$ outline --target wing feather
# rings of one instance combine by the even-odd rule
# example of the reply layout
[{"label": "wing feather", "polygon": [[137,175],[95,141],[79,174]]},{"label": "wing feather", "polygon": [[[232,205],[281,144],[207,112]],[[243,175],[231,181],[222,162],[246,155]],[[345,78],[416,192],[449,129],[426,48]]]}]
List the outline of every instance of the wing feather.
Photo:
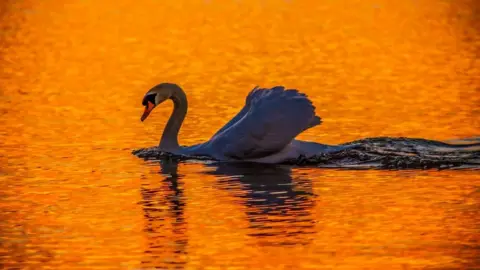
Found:
[{"label": "wing feather", "polygon": [[250,107],[252,98],[255,95],[256,91],[259,87],[257,85],[256,87],[252,89],[249,93],[246,98],[245,104],[241,111],[236,115],[226,124],[212,136],[212,138],[216,137],[219,134],[233,125],[245,115],[248,111]]},{"label": "wing feather", "polygon": [[286,89],[282,86],[277,86],[270,89],[255,88],[247,95],[246,104],[242,110],[223,128],[209,141],[211,147],[226,157],[241,159],[245,159],[262,157],[280,151],[287,145],[300,133],[307,129],[317,125],[321,122],[319,117],[315,115],[315,108],[305,94],[301,93],[294,89]]}]

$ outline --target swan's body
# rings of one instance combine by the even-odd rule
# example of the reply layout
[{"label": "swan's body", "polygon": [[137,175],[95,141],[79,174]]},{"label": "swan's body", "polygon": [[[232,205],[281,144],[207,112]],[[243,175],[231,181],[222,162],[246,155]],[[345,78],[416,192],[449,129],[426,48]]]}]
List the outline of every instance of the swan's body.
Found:
[{"label": "swan's body", "polygon": [[308,158],[317,154],[343,150],[350,146],[331,146],[310,142],[293,140],[298,134],[321,123],[321,118],[315,115],[315,108],[306,95],[292,89],[286,89],[280,86],[269,89],[254,88],[247,96],[246,103],[240,112],[233,118],[208,141],[204,143],[188,147],[183,147],[178,144],[178,133],[187,112],[188,105],[185,93],[177,84],[162,83],[149,90],[144,98],[145,111],[141,120],[143,121],[156,106],[168,99],[172,99],[174,106],[174,110],[164,130],[159,146],[160,150],[176,154],[198,156],[209,156],[218,160],[238,160],[265,163],[280,163],[287,160],[296,159],[302,156]]}]

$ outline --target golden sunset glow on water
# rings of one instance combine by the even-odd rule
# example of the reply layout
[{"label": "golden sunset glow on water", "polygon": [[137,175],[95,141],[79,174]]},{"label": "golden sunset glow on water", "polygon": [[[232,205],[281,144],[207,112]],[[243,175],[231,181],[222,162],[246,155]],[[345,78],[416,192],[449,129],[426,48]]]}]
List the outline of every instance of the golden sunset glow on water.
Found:
[{"label": "golden sunset glow on water", "polygon": [[169,103],[155,109],[145,122],[140,121],[143,94],[154,85],[164,81],[179,83],[187,93],[190,109],[180,132],[180,144],[200,143],[208,139],[241,109],[248,93],[254,86],[270,87],[278,85],[299,89],[310,97],[324,123],[301,134],[301,139],[331,144],[378,136],[424,138],[442,141],[480,136],[480,43],[479,4],[473,0],[338,1],[316,0],[168,0],[104,1],[82,0],[3,0],[0,5],[0,268],[15,269],[476,269],[480,255],[479,170],[341,170],[280,166],[243,167],[203,162],[146,162],[130,154],[133,149],[157,145],[173,106]]}]

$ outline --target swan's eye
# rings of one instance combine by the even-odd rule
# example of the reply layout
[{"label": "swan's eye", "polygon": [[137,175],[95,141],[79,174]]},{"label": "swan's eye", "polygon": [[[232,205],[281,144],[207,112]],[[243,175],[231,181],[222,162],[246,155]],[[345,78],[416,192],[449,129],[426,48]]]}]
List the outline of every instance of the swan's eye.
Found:
[{"label": "swan's eye", "polygon": [[147,106],[149,101],[150,102],[153,104],[155,104],[155,100],[156,94],[154,93],[155,94],[150,94],[145,96],[142,102],[143,107],[144,106]]}]

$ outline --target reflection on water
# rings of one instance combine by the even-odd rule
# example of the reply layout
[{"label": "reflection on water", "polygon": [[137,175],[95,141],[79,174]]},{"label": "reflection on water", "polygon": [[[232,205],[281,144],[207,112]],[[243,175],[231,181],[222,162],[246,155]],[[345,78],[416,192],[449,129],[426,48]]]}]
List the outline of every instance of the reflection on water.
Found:
[{"label": "reflection on water", "polygon": [[[367,265],[380,268],[389,266],[393,257],[400,265],[414,261],[423,265],[468,267],[477,255],[476,224],[480,221],[476,214],[478,207],[478,193],[474,185],[478,185],[478,175],[474,172],[438,172],[436,177],[429,176],[429,172],[403,172],[333,171],[317,171],[313,169],[295,169],[291,167],[240,163],[235,164],[219,162],[200,164],[165,161],[149,163],[154,167],[153,173],[142,180],[142,205],[146,221],[144,230],[147,244],[142,262],[144,268],[154,267],[163,268],[171,267],[181,269],[194,265],[231,266],[248,267],[259,265],[274,268],[280,258],[289,257],[284,263],[293,266],[300,264],[305,260],[310,260],[317,265],[332,267],[338,264],[331,258],[340,257],[349,259],[342,265]],[[468,189],[462,183],[466,178],[473,183]],[[454,262],[460,255],[462,262]],[[259,256],[258,249],[266,253]],[[315,250],[314,254],[308,253],[311,248]],[[411,252],[404,253],[407,246]]]},{"label": "reflection on water", "polygon": [[[315,204],[311,181],[302,177],[297,177],[294,182],[291,175],[291,168],[286,167],[245,164],[214,163],[207,165],[206,175],[217,175],[217,182],[213,185],[219,189],[228,191],[233,196],[240,198],[239,203],[245,206],[244,211],[249,224],[247,235],[259,239],[259,244],[276,246],[281,245],[307,245],[315,235],[314,218],[311,212]],[[144,211],[146,220],[145,230],[148,244],[142,264],[147,268],[152,267],[162,268],[172,266],[182,269],[185,265],[188,254],[188,227],[185,217],[185,210],[186,206],[182,175],[178,173],[178,162],[165,160],[160,162],[160,170],[163,180],[158,183],[150,183],[142,185],[142,207]],[[159,257],[159,253],[168,255]],[[167,229],[170,233],[166,234]]]},{"label": "reflection on water", "polygon": [[[161,163],[161,173],[166,175],[165,180],[151,186],[145,185],[141,186],[142,202],[142,206],[145,214],[146,224],[145,230],[148,242],[148,246],[145,252],[147,258],[142,260],[142,265],[159,267],[170,266],[177,266],[182,270],[186,260],[182,259],[182,255],[186,254],[186,247],[188,244],[188,239],[186,234],[185,209],[185,201],[181,179],[182,178],[178,173],[178,163],[165,161]],[[169,257],[165,258],[158,257],[156,253],[160,250],[168,251]],[[170,230],[172,237],[166,237],[165,230]],[[164,193],[159,192],[163,189]]]},{"label": "reflection on water", "polygon": [[466,0],[383,1],[255,0],[229,1],[176,0],[117,0],[113,1],[75,0],[0,0],[0,269],[136,269],[140,268],[217,269],[336,269],[456,269],[477,267],[479,252],[479,170],[353,171],[314,168],[246,166],[196,162],[165,163],[145,162],[129,154],[133,149],[156,145],[172,108],[168,104],[155,110],[145,124],[138,121],[142,112],[141,99],[146,90],[162,81],[178,82],[187,92],[190,109],[180,133],[180,144],[189,145],[205,141],[242,107],[247,92],[256,85],[266,87],[281,85],[299,89],[310,96],[325,123],[302,134],[299,138],[327,144],[338,144],[368,137],[414,137],[441,141],[479,136],[480,68],[478,58],[480,34],[478,24],[478,1]]},{"label": "reflection on water", "polygon": [[314,220],[310,213],[311,209],[314,205],[314,197],[311,180],[304,178],[298,178],[293,181],[290,168],[277,166],[242,163],[235,164],[221,163],[216,163],[212,166],[216,169],[207,173],[220,177],[217,187],[230,190],[233,196],[238,196],[243,199],[242,203],[247,207],[245,211],[252,230],[251,236],[273,239],[271,244],[280,245],[308,243],[308,234],[312,234]]}]

